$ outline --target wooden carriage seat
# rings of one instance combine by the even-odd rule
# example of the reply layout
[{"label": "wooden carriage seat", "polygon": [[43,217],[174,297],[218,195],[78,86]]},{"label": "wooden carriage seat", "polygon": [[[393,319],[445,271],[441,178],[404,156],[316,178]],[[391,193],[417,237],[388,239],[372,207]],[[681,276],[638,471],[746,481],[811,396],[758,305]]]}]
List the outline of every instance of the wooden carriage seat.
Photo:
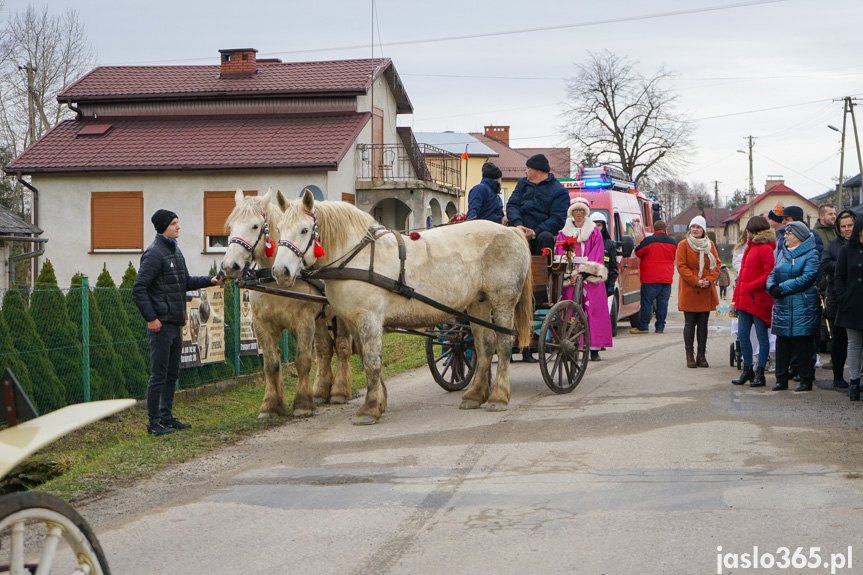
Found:
[{"label": "wooden carriage seat", "polygon": [[549,271],[548,264],[548,257],[540,255],[538,256],[531,256],[531,269],[534,291],[545,290],[548,283],[548,275]]}]

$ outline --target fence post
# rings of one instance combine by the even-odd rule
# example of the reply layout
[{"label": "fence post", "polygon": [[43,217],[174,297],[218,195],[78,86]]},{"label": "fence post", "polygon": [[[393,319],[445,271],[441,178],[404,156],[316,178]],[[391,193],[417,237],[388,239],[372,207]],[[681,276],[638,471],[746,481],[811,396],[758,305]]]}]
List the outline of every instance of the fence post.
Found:
[{"label": "fence post", "polygon": [[240,348],[241,344],[240,335],[241,301],[240,290],[234,283],[233,287],[234,303],[234,316],[233,321],[235,337],[234,355],[233,360],[236,376],[240,375]]},{"label": "fence post", "polygon": [[84,402],[90,402],[90,368],[89,345],[89,304],[88,300],[89,292],[89,281],[87,275],[82,275],[82,291],[81,295],[82,309],[82,339],[83,397]]}]

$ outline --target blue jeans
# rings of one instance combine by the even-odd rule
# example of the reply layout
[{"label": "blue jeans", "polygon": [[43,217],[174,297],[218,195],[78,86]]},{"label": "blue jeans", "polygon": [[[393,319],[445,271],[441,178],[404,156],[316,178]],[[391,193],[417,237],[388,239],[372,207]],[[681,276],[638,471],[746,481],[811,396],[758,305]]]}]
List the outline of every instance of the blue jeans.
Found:
[{"label": "blue jeans", "polygon": [[657,331],[664,331],[665,323],[667,315],[668,302],[671,294],[671,284],[659,283],[642,283],[640,293],[641,298],[639,322],[638,329],[645,331],[649,330],[653,304],[655,299],[657,307],[655,327]]},{"label": "blue jeans", "polygon": [[766,323],[761,319],[748,312],[738,310],[738,339],[740,343],[741,352],[744,366],[752,366],[753,362],[753,353],[750,334],[753,325],[755,326],[756,336],[759,343],[759,353],[758,368],[765,368],[770,349],[769,344],[768,329]]}]

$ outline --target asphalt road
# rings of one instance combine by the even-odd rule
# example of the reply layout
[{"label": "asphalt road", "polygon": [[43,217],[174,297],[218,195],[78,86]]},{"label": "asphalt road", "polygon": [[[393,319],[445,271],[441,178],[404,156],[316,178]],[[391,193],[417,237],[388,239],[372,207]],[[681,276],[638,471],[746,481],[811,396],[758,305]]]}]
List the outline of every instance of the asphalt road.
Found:
[{"label": "asphalt road", "polygon": [[[258,574],[575,573],[579,574],[830,573],[832,561],[836,573],[863,573],[863,405],[830,388],[831,372],[818,369],[818,387],[810,393],[773,392],[768,388],[736,387],[728,382],[740,372],[729,366],[730,320],[711,318],[707,369],[686,369],[682,339],[682,314],[672,312],[665,335],[630,335],[626,323],[601,362],[591,363],[582,384],[570,395],[555,395],[543,384],[537,365],[514,363],[512,373],[512,399],[508,412],[459,411],[460,393],[443,392],[424,368],[388,380],[389,408],[379,425],[358,428],[349,421],[359,402],[324,408],[312,419],[296,420],[204,458],[166,470],[153,479],[79,509],[96,528],[114,573],[125,575],[254,573]],[[743,554],[752,554],[756,545],[761,566],[773,559],[773,568],[745,569]]]}]

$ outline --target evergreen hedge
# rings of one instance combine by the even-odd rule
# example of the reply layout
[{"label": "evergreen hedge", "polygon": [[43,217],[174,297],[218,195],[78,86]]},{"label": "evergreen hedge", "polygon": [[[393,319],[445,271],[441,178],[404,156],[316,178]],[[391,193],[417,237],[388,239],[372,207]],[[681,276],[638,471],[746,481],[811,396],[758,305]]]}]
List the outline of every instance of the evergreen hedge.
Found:
[{"label": "evergreen hedge", "polygon": [[46,347],[37,329],[35,322],[28,312],[26,303],[19,289],[9,289],[4,296],[2,313],[14,346],[22,361],[27,367],[29,376],[26,381],[18,380],[41,414],[58,409],[66,404],[66,389],[57,376],[53,366],[46,353]]},{"label": "evergreen hedge", "polygon": [[9,330],[2,313],[0,313],[0,376],[4,373],[7,368],[10,369],[23,388],[29,395],[31,387],[29,370],[15,349]]},{"label": "evergreen hedge", "polygon": [[149,362],[145,362],[140,352],[137,341],[129,326],[130,322],[120,297],[120,293],[105,265],[102,272],[97,280],[94,292],[94,298],[102,316],[103,323],[114,345],[114,350],[119,354],[127,391],[134,397],[141,397],[145,395],[149,376]]},{"label": "evergreen hedge", "polygon": [[46,260],[37,279],[37,288],[31,296],[30,314],[47,348],[47,355],[53,366],[58,377],[66,390],[65,403],[70,404],[79,402],[83,400],[82,351],[81,341],[77,336],[77,329],[75,324],[68,316],[65,297],[57,285],[54,269],[50,261]]},{"label": "evergreen hedge", "polygon": [[134,301],[132,290],[137,273],[131,261],[130,261],[121,281],[120,288],[121,301],[129,322],[129,327],[133,336],[137,341],[141,356],[142,356],[149,367],[150,350],[148,333],[146,323],[137,306]]}]

